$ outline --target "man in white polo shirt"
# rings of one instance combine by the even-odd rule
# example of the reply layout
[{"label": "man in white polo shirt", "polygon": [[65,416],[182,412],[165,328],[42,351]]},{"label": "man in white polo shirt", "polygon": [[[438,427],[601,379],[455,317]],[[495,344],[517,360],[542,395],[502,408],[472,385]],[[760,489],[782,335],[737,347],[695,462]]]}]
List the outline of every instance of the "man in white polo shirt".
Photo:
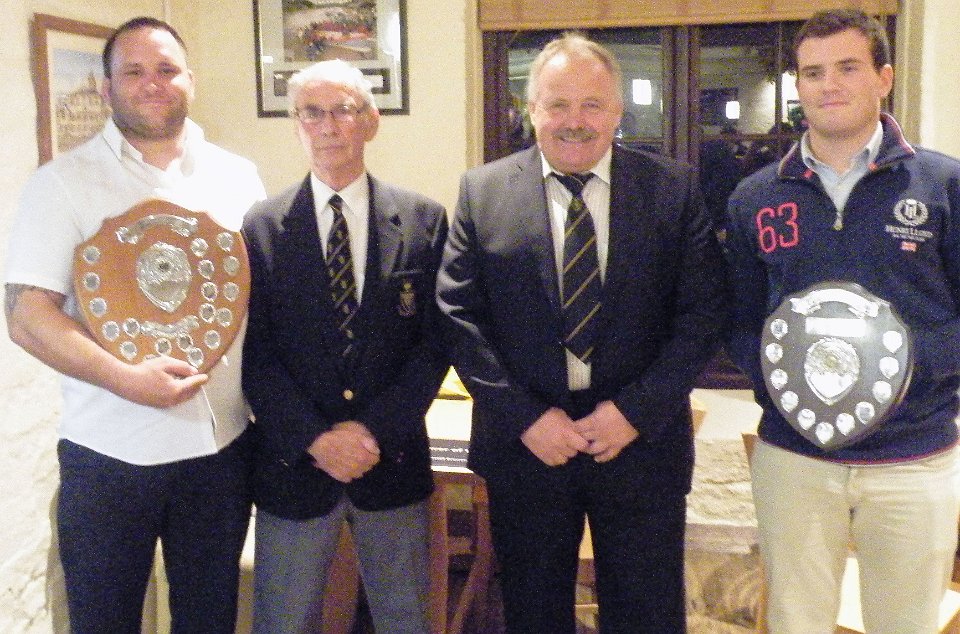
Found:
[{"label": "man in white polo shirt", "polygon": [[119,27],[107,42],[103,56],[105,76],[103,92],[113,111],[102,132],[80,147],[41,167],[26,184],[10,242],[5,278],[5,311],[11,340],[63,375],[63,410],[59,447],[61,488],[56,519],[73,633],[139,633],[143,600],[158,538],[163,542],[174,632],[234,632],[239,561],[250,512],[248,413],[240,388],[242,332],[211,371],[202,374],[185,362],[164,356],[133,364],[120,362],[97,344],[81,324],[72,287],[74,247],[96,234],[105,219],[117,216],[146,199],[160,198],[190,209],[206,210],[223,226],[238,231],[245,211],[265,193],[254,165],[207,142],[201,129],[186,117],[195,90],[192,72],[187,68],[184,43],[171,25],[152,18],[136,18]]}]

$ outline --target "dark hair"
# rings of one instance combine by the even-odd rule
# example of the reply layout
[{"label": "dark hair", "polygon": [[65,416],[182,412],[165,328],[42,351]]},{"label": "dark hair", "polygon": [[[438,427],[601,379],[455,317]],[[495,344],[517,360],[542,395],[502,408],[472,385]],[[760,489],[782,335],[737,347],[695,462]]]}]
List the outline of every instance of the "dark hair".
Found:
[{"label": "dark hair", "polygon": [[859,9],[853,8],[820,11],[813,16],[801,27],[793,40],[791,65],[793,69],[797,71],[797,51],[802,42],[811,38],[824,38],[851,29],[855,29],[868,39],[875,69],[878,70],[890,63],[890,47],[886,32],[880,22]]},{"label": "dark hair", "polygon": [[104,47],[102,55],[103,67],[105,77],[109,78],[111,75],[111,66],[115,42],[118,37],[124,33],[146,28],[163,30],[171,34],[186,53],[186,46],[183,40],[177,31],[170,25],[164,21],[159,19],[147,16],[141,16],[129,20],[118,27],[114,31],[107,40]]}]

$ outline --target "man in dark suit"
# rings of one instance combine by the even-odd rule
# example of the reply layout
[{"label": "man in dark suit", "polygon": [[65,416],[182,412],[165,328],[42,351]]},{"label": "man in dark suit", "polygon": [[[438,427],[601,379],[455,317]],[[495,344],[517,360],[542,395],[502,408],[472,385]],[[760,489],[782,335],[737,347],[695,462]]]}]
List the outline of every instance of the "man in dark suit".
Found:
[{"label": "man in dark suit", "polygon": [[433,488],[424,416],[447,368],[434,337],[438,314],[434,300],[435,279],[447,228],[444,208],[427,198],[380,181],[365,172],[364,146],[375,136],[380,118],[368,84],[358,69],[338,60],[318,63],[292,76],[288,87],[299,138],[311,161],[311,173],[302,184],[253,207],[243,223],[253,272],[249,325],[244,351],[243,387],[253,409],[260,442],[255,473],[256,532],[254,630],[262,634],[300,633],[316,626],[325,578],[344,522],[349,523],[357,547],[366,591],[377,631],[422,634],[427,631],[427,498]]},{"label": "man in dark suit", "polygon": [[[501,564],[506,620],[510,633],[574,633],[574,580],[585,515],[589,518],[596,562],[600,626],[605,633],[684,632],[683,553],[685,498],[691,483],[693,456],[689,393],[698,371],[714,350],[727,316],[723,261],[690,168],[611,144],[622,112],[619,68],[610,51],[577,35],[567,35],[549,44],[531,66],[528,103],[539,146],[468,172],[462,180],[458,206],[438,281],[438,301],[447,318],[455,366],[475,400],[469,466],[485,478],[489,489],[494,543]],[[593,262],[577,280],[571,277],[585,258]]]}]

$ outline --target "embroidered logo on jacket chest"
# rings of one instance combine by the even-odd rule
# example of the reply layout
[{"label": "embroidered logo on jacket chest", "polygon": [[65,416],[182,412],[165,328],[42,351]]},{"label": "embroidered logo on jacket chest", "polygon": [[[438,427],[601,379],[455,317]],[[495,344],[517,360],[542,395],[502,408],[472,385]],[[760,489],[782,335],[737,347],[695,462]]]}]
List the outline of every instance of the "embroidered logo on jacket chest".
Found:
[{"label": "embroidered logo on jacket chest", "polygon": [[934,237],[934,232],[921,228],[929,219],[929,210],[923,202],[913,199],[901,199],[895,205],[893,211],[893,218],[899,224],[886,224],[884,230],[893,238],[900,241],[900,250],[910,252],[916,252],[919,245]]}]

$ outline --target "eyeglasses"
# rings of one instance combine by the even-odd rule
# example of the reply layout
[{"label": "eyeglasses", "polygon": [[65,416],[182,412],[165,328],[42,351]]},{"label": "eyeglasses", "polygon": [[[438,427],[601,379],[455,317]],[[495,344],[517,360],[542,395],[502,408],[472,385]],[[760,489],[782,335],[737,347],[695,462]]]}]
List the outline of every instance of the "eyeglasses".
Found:
[{"label": "eyeglasses", "polygon": [[327,109],[314,106],[307,106],[302,109],[293,109],[292,114],[302,123],[306,125],[314,125],[322,123],[326,118],[328,114],[333,121],[339,123],[347,121],[351,121],[361,112],[366,109],[367,105],[359,106],[348,104],[340,104]]}]

